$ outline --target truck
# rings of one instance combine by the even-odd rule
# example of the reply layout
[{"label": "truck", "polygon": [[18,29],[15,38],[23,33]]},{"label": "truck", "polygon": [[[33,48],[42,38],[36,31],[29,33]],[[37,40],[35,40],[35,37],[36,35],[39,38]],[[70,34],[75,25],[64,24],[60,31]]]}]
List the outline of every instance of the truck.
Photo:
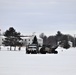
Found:
[{"label": "truck", "polygon": [[31,45],[27,45],[26,48],[26,54],[31,54],[29,53],[34,54],[40,53],[39,52],[39,46],[36,44],[29,44]]}]

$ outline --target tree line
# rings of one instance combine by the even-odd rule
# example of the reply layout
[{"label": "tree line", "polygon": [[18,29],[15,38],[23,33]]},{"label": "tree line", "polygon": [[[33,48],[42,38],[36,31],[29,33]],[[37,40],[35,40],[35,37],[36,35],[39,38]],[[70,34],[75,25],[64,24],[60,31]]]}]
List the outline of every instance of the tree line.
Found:
[{"label": "tree line", "polygon": [[[59,31],[58,30],[56,35],[48,36],[48,37],[43,33],[42,33],[38,36],[43,39],[43,45],[47,45],[54,46],[58,44],[59,42],[60,44],[60,46],[67,49],[71,47],[70,46],[69,41],[72,42],[72,46],[75,47],[76,47],[76,38],[73,37],[73,36],[65,34],[63,34]],[[6,46],[10,46],[10,51],[12,46],[14,47],[14,50],[16,50],[17,45],[19,47],[19,51],[23,45],[24,44],[20,41],[22,41],[21,34],[21,33],[16,31],[13,27],[10,27],[9,29],[5,31],[3,35],[5,36],[5,40],[3,40],[3,44]],[[38,44],[36,35],[33,40],[33,43],[37,43]]]},{"label": "tree line", "polygon": [[43,33],[40,34],[40,38],[44,39],[43,40],[43,44],[46,45],[54,46],[58,44],[59,43],[61,43],[60,46],[66,49],[70,48],[70,46],[69,42],[73,43],[72,44],[72,47],[76,47],[76,38],[68,34],[63,34],[59,31],[58,30],[56,35],[48,36],[48,37]]}]

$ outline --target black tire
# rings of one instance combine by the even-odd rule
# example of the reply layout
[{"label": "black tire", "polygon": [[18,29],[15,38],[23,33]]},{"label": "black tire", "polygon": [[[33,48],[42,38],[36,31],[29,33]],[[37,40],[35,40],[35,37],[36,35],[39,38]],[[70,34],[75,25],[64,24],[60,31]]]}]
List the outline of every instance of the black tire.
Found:
[{"label": "black tire", "polygon": [[42,54],[46,54],[46,50],[45,52],[44,50]]},{"label": "black tire", "polygon": [[46,54],[46,50],[45,52],[43,47],[42,49],[41,47],[40,52],[42,54]]},{"label": "black tire", "polygon": [[30,53],[29,49],[27,52],[26,50],[26,54],[30,54]]},{"label": "black tire", "polygon": [[30,54],[37,54],[37,51],[35,50],[30,52],[32,53]]},{"label": "black tire", "polygon": [[58,51],[54,51],[54,54],[58,54]]}]

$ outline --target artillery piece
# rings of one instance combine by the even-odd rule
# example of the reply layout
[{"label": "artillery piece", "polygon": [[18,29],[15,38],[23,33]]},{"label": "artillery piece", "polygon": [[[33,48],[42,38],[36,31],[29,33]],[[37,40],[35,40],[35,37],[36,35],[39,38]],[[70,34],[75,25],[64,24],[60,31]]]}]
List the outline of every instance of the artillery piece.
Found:
[{"label": "artillery piece", "polygon": [[52,47],[48,45],[49,46],[43,45],[41,49],[40,48],[40,52],[41,54],[52,53],[57,54],[59,52],[57,51],[55,50],[57,49],[59,45],[53,46]]}]

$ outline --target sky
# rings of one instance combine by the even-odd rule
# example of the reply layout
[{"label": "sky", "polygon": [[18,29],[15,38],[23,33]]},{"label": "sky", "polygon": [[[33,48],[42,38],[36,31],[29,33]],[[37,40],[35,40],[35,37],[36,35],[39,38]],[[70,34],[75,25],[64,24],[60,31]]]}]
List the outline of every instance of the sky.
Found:
[{"label": "sky", "polygon": [[45,35],[53,35],[57,33],[57,31],[60,31],[65,34],[69,34],[73,35],[76,34],[76,0],[0,0],[0,28],[2,32],[3,32],[8,29],[10,28],[8,27],[13,27],[17,30],[16,31],[20,32],[25,35],[28,34],[28,35],[33,33],[34,32],[38,33],[36,34],[45,33]]}]

